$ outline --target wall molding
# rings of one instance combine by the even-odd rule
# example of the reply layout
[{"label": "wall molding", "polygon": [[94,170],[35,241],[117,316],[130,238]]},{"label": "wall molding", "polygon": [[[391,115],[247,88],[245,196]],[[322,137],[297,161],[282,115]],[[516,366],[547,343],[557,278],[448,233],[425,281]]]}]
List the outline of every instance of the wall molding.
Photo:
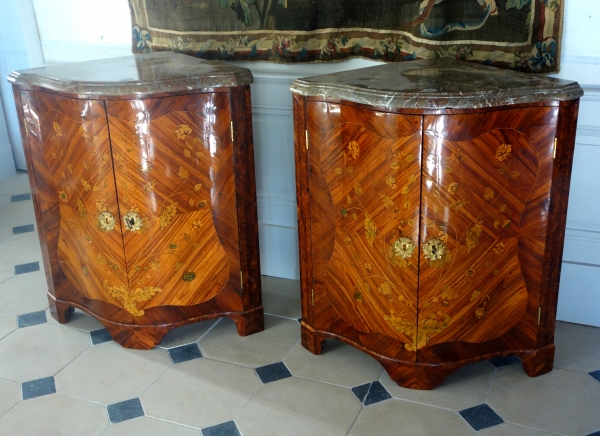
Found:
[{"label": "wall molding", "polygon": [[270,115],[286,117],[291,117],[293,114],[293,107],[285,105],[272,105],[254,104],[253,102],[252,107],[253,114],[266,115]]}]

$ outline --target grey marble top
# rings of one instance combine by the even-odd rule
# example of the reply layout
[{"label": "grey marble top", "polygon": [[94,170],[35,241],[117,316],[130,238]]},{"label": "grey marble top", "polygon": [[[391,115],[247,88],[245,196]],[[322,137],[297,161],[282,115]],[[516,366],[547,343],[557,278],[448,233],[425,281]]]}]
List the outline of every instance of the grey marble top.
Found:
[{"label": "grey marble top", "polygon": [[480,108],[546,101],[569,100],[581,97],[583,92],[577,82],[556,79],[538,75],[528,74],[445,58],[440,58],[387,64],[337,73],[297,79],[291,86],[291,91],[297,94],[350,101],[379,107],[427,109],[458,108]]},{"label": "grey marble top", "polygon": [[253,79],[251,72],[247,69],[220,62],[207,61],[186,55],[169,52],[158,52],[149,54],[135,55],[75,63],[55,64],[42,67],[12,72],[8,78],[9,82],[15,83],[26,89],[30,87],[39,87],[84,98],[104,96],[148,95],[171,92],[189,91],[197,89],[219,87],[235,87],[252,83]]}]

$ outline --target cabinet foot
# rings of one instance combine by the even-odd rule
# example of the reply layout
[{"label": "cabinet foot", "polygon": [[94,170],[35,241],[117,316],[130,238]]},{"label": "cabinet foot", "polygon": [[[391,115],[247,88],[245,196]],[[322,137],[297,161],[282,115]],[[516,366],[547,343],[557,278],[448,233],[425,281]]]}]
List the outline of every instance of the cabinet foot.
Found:
[{"label": "cabinet foot", "polygon": [[54,319],[61,324],[64,324],[68,322],[72,313],[74,312],[74,307],[66,303],[58,301],[50,294],[48,294],[49,307],[51,315]]},{"label": "cabinet foot", "polygon": [[312,353],[316,355],[320,355],[323,349],[323,345],[326,338],[317,334],[302,324],[301,327],[301,340],[302,346]]},{"label": "cabinet foot", "polygon": [[555,349],[555,345],[552,344],[548,346],[534,351],[530,353],[521,355],[520,357],[522,361],[524,370],[529,377],[536,377],[550,372],[553,368]]},{"label": "cabinet foot", "polygon": [[159,344],[166,333],[174,327],[168,326],[163,328],[159,327],[146,328],[142,329],[121,326],[114,324],[103,323],[114,341],[126,348],[146,350],[150,349]]},{"label": "cabinet foot", "polygon": [[438,366],[433,365],[429,366],[412,366],[405,363],[398,363],[380,360],[380,362],[392,380],[394,380],[399,386],[412,389],[423,390],[430,390],[442,384],[450,374],[459,369],[461,365],[453,366],[450,365]]},{"label": "cabinet foot", "polygon": [[264,330],[264,311],[262,307],[256,309],[241,316],[233,317],[233,319],[236,324],[237,329],[240,336],[246,336],[261,332]]}]

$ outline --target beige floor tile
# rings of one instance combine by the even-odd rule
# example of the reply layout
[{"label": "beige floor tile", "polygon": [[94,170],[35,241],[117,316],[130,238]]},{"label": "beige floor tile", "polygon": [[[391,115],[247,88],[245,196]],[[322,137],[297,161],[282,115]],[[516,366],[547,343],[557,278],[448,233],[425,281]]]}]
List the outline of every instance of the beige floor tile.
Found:
[{"label": "beige floor tile", "polygon": [[29,232],[10,236],[9,238],[2,242],[0,253],[0,262],[15,265],[26,263],[33,262],[42,258],[42,254],[38,235],[34,232]]},{"label": "beige floor tile", "polygon": [[600,384],[589,375],[569,370],[555,369],[549,373],[535,378],[528,377],[519,365],[512,365],[498,371],[496,376],[487,402],[505,421],[526,426],[575,436],[584,435],[600,429]]},{"label": "beige floor tile", "polygon": [[475,434],[478,436],[552,436],[556,434],[536,429],[511,424],[507,423],[503,423],[480,431]]},{"label": "beige floor tile", "polygon": [[105,404],[111,404],[139,396],[167,370],[171,363],[168,353],[163,349],[143,350],[133,350],[124,348],[114,342],[110,342],[92,346],[70,364],[55,377],[57,392]]},{"label": "beige floor tile", "polygon": [[290,298],[300,298],[300,282],[296,280],[285,279],[276,277],[266,276],[262,276],[261,279],[262,291]]},{"label": "beige floor tile", "polygon": [[208,320],[186,325],[172,330],[164,336],[159,346],[162,348],[171,348],[196,342],[219,320],[215,320]]},{"label": "beige floor tile", "polygon": [[299,343],[285,359],[285,363],[292,374],[298,377],[349,387],[359,386],[377,380],[383,371],[382,366],[372,357],[351,346],[336,340],[330,339],[325,342],[323,353],[317,356],[312,354]]},{"label": "beige floor tile", "polygon": [[[100,329],[104,327],[100,322],[90,315],[76,308],[69,320],[64,326],[88,332]],[[56,322],[53,317],[52,320]]]},{"label": "beige floor tile", "polygon": [[3,379],[0,379],[0,417],[6,413],[21,401],[21,385],[18,383]]},{"label": "beige floor tile", "polygon": [[13,195],[23,194],[32,192],[30,190],[28,175],[25,173],[19,173],[4,180],[0,183],[0,195],[4,195],[9,197]]},{"label": "beige floor tile", "polygon": [[101,434],[103,436],[131,436],[135,435],[152,436],[199,436],[200,432],[197,430],[166,422],[146,417],[140,417],[134,419],[111,425],[104,430]]},{"label": "beige floor tile", "polygon": [[14,264],[12,264],[4,263],[0,262],[0,283],[2,283],[14,276]]},{"label": "beige floor tile", "polygon": [[200,358],[174,365],[154,384],[142,395],[141,399],[146,415],[197,428],[203,428],[233,420],[262,385],[254,370],[204,358]]},{"label": "beige floor tile", "polygon": [[473,435],[473,430],[456,412],[408,402],[399,400],[388,400],[364,408],[357,420],[349,435],[360,436],[370,436],[374,435],[383,436],[426,436]]},{"label": "beige floor tile", "polygon": [[[13,236],[13,229],[12,227],[0,226],[0,243],[4,242],[6,240],[12,236]],[[0,209],[2,206],[2,200],[0,200]],[[2,222],[1,217],[0,218],[0,222]]]},{"label": "beige floor tile", "polygon": [[16,316],[12,315],[4,315],[0,314],[0,339],[2,339],[13,331],[17,329],[17,320]]},{"label": "beige floor tile", "polygon": [[108,419],[107,412],[104,406],[61,395],[54,394],[23,401],[3,416],[0,420],[0,436],[32,435],[49,435],[90,436],[99,435],[108,425]]},{"label": "beige floor tile", "polygon": [[38,271],[14,276],[0,284],[0,313],[5,314],[17,315],[29,313],[46,309],[48,305],[46,276],[43,271]]},{"label": "beige floor tile", "polygon": [[296,320],[301,318],[301,305],[300,298],[292,298],[273,293],[263,292],[262,295],[262,300],[265,313],[278,316],[289,318]]},{"label": "beige floor tile", "polygon": [[466,366],[458,370],[449,376],[443,385],[437,387],[433,390],[418,390],[403,388],[393,381],[385,371],[382,375],[380,381],[393,397],[410,401],[458,411],[484,403],[492,380],[495,368],[492,364],[486,361]]},{"label": "beige floor tile", "polygon": [[0,217],[2,217],[2,225],[6,227],[14,227],[29,224],[33,224],[35,221],[35,215],[32,201],[28,200],[29,201],[21,201],[7,204],[0,208]]},{"label": "beige floor tile", "polygon": [[200,340],[198,344],[204,356],[218,360],[251,367],[257,367],[281,361],[300,340],[300,326],[296,321],[272,316],[265,316],[265,331],[244,337],[239,336],[232,320],[224,318],[216,325]]},{"label": "beige floor tile", "polygon": [[554,366],[557,368],[569,369],[588,373],[596,370],[600,370],[600,328],[562,322],[558,322],[556,326],[555,339],[556,350]]},{"label": "beige floor tile", "polygon": [[60,326],[49,324],[42,324],[18,329],[0,341],[0,377],[20,382],[24,382],[54,375],[90,346],[89,334]]},{"label": "beige floor tile", "polygon": [[321,436],[346,435],[361,409],[361,405],[349,389],[291,377],[264,385],[256,395],[242,411],[236,421],[241,433],[245,436],[283,435],[317,435]]}]

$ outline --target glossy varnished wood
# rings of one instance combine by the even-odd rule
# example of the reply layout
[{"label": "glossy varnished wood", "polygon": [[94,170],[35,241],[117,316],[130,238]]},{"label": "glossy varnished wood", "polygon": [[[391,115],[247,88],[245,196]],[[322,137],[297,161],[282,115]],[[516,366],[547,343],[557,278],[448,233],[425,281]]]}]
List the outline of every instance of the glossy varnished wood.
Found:
[{"label": "glossy varnished wood", "polygon": [[[401,386],[429,390],[442,383],[450,373],[469,363],[507,355],[520,356],[526,374],[536,377],[551,370],[554,356],[553,333],[578,101],[539,103],[473,110],[441,109],[429,110],[374,108],[356,103],[294,95],[294,113],[302,302],[302,346],[320,355],[325,338],[336,338],[354,346],[378,359],[392,378]],[[390,258],[371,256],[379,243],[388,249],[396,238],[403,236],[414,238],[416,251],[390,279],[388,275]],[[426,258],[423,249],[431,239],[439,239],[448,251],[440,261]],[[356,158],[348,158],[351,139],[356,137],[360,151]],[[416,167],[402,166],[397,158],[415,155]],[[554,159],[554,138],[559,139]],[[371,217],[375,226],[365,224]],[[402,146],[414,147],[405,153]]]},{"label": "glossy varnished wood", "polygon": [[[264,330],[258,255],[258,242],[249,85],[234,88],[221,88],[219,92],[195,92],[173,97],[113,100],[109,102],[68,98],[47,92],[14,90],[21,117],[27,161],[47,278],[52,315],[60,322],[67,322],[73,307],[86,311],[103,323],[116,341],[127,347],[147,349],[156,345],[169,330],[181,325],[222,316],[234,318],[241,336]],[[142,228],[131,231],[123,220],[128,212],[136,212],[141,219]],[[97,223],[102,212],[115,216],[114,228],[108,230]]]}]

